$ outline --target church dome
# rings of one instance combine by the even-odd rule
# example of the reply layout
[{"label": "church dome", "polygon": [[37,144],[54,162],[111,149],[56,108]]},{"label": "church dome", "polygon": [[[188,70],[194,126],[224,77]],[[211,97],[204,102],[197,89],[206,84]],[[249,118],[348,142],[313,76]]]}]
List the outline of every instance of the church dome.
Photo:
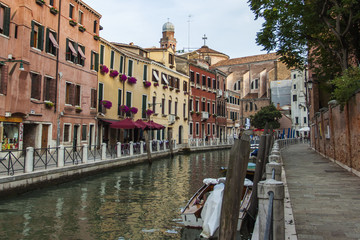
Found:
[{"label": "church dome", "polygon": [[162,28],[163,30],[163,32],[174,32],[175,28],[173,24],[169,22],[168,22],[164,24]]}]

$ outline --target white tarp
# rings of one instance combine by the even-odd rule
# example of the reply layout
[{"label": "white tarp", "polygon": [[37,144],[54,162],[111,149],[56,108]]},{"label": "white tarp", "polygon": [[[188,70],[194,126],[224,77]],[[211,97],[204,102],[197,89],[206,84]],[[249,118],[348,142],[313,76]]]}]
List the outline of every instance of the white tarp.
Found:
[{"label": "white tarp", "polygon": [[298,130],[301,132],[304,132],[302,131],[306,132],[310,131],[310,128],[308,127],[304,127]]},{"label": "white tarp", "polygon": [[214,234],[218,228],[220,223],[221,207],[222,205],[223,193],[225,185],[222,183],[218,183],[220,184],[215,185],[213,190],[208,197],[203,208],[201,213],[201,217],[203,221],[203,227],[202,225],[203,230],[201,234],[202,237],[207,238],[208,238],[214,235]]}]

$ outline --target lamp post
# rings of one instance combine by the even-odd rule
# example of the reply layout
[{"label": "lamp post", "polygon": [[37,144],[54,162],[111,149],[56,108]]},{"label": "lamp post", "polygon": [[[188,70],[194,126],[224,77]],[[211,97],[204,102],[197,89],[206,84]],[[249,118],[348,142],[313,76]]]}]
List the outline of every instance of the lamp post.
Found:
[{"label": "lamp post", "polygon": [[[305,72],[305,95],[306,101],[307,117],[307,121],[309,129],[310,129],[310,119],[309,115],[310,109],[310,92],[308,92],[312,89],[313,83],[313,81],[307,77],[308,71],[307,72],[307,67],[306,65]],[[310,132],[309,130],[309,134],[310,136]],[[309,136],[308,136],[309,138],[311,137]]]}]

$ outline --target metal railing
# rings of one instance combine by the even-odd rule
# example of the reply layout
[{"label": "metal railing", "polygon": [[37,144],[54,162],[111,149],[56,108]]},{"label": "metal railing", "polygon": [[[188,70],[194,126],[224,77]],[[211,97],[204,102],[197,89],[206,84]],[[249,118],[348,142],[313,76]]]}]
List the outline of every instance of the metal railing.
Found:
[{"label": "metal railing", "polygon": [[101,159],[102,151],[101,146],[99,145],[90,145],[88,151],[88,160],[92,160],[94,161],[99,160]]},{"label": "metal railing", "polygon": [[50,166],[57,166],[58,162],[57,157],[58,152],[58,148],[56,147],[52,147],[54,148],[42,148],[34,149],[33,158],[33,169],[46,169]]},{"label": "metal railing", "polygon": [[83,147],[81,146],[74,147],[70,146],[72,147],[64,147],[64,165],[70,164],[75,165],[76,165],[82,162],[82,158],[83,154],[82,155]]},{"label": "metal railing", "polygon": [[16,171],[17,172],[25,172],[26,151],[24,150],[15,150],[6,152],[5,153],[4,157],[0,157],[0,174],[14,175]]},{"label": "metal railing", "polygon": [[117,157],[117,145],[115,144],[107,144],[106,149],[106,157],[108,158],[112,158],[112,159]]}]

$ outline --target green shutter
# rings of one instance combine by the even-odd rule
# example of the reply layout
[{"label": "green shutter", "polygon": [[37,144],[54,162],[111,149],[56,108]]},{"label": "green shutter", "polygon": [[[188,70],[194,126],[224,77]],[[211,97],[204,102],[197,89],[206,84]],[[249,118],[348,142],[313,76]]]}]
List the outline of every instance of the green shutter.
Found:
[{"label": "green shutter", "polygon": [[49,28],[47,28],[46,31],[46,40],[45,51],[48,52],[49,52]]},{"label": "green shutter", "polygon": [[113,69],[114,67],[114,51],[111,51],[111,56],[110,69]]},{"label": "green shutter", "polygon": [[121,92],[122,94],[121,89],[118,89],[118,107],[117,108],[118,114],[119,116],[121,114],[120,110],[121,102],[121,96],[122,98],[121,94],[122,96]]},{"label": "green shutter", "polygon": [[126,105],[129,107],[131,107],[131,92],[127,92],[126,95]]},{"label": "green shutter", "polygon": [[94,58],[93,57],[94,53],[95,52],[91,51],[91,57],[90,66],[90,70],[93,70],[94,68],[94,63],[93,62]]},{"label": "green shutter", "polygon": [[39,34],[38,45],[38,49],[43,50],[44,40],[44,26],[39,26]]},{"label": "green shutter", "polygon": [[34,29],[35,23],[33,20],[31,23],[31,36],[30,43],[30,47],[33,47],[34,43]]},{"label": "green shutter", "polygon": [[101,65],[104,64],[104,47],[102,44],[100,47],[100,63]]},{"label": "green shutter", "polygon": [[147,100],[147,95],[143,95],[142,102],[142,118],[146,118],[146,114]]},{"label": "green shutter", "polygon": [[4,9],[4,16],[3,29],[4,27],[3,32],[3,34],[7,36],[9,36],[10,22],[10,8],[6,7]]},{"label": "green shutter", "polygon": [[132,76],[133,65],[133,61],[131,60],[129,60],[128,65],[128,75],[131,76]]},{"label": "green shutter", "polygon": [[144,65],[143,79],[145,81],[147,81],[147,65]]},{"label": "green shutter", "polygon": [[124,58],[122,55],[120,58],[120,65],[119,72],[122,73],[123,73]]},{"label": "green shutter", "polygon": [[98,96],[99,103],[102,99],[103,101],[103,84],[101,83],[99,83],[98,95],[99,97]]},{"label": "green shutter", "polygon": [[95,53],[95,70],[98,71],[99,69],[99,54],[97,53]]},{"label": "green shutter", "polygon": [[69,57],[71,53],[70,54],[69,44],[69,40],[67,37],[66,42],[66,60],[70,60],[70,57]]}]

